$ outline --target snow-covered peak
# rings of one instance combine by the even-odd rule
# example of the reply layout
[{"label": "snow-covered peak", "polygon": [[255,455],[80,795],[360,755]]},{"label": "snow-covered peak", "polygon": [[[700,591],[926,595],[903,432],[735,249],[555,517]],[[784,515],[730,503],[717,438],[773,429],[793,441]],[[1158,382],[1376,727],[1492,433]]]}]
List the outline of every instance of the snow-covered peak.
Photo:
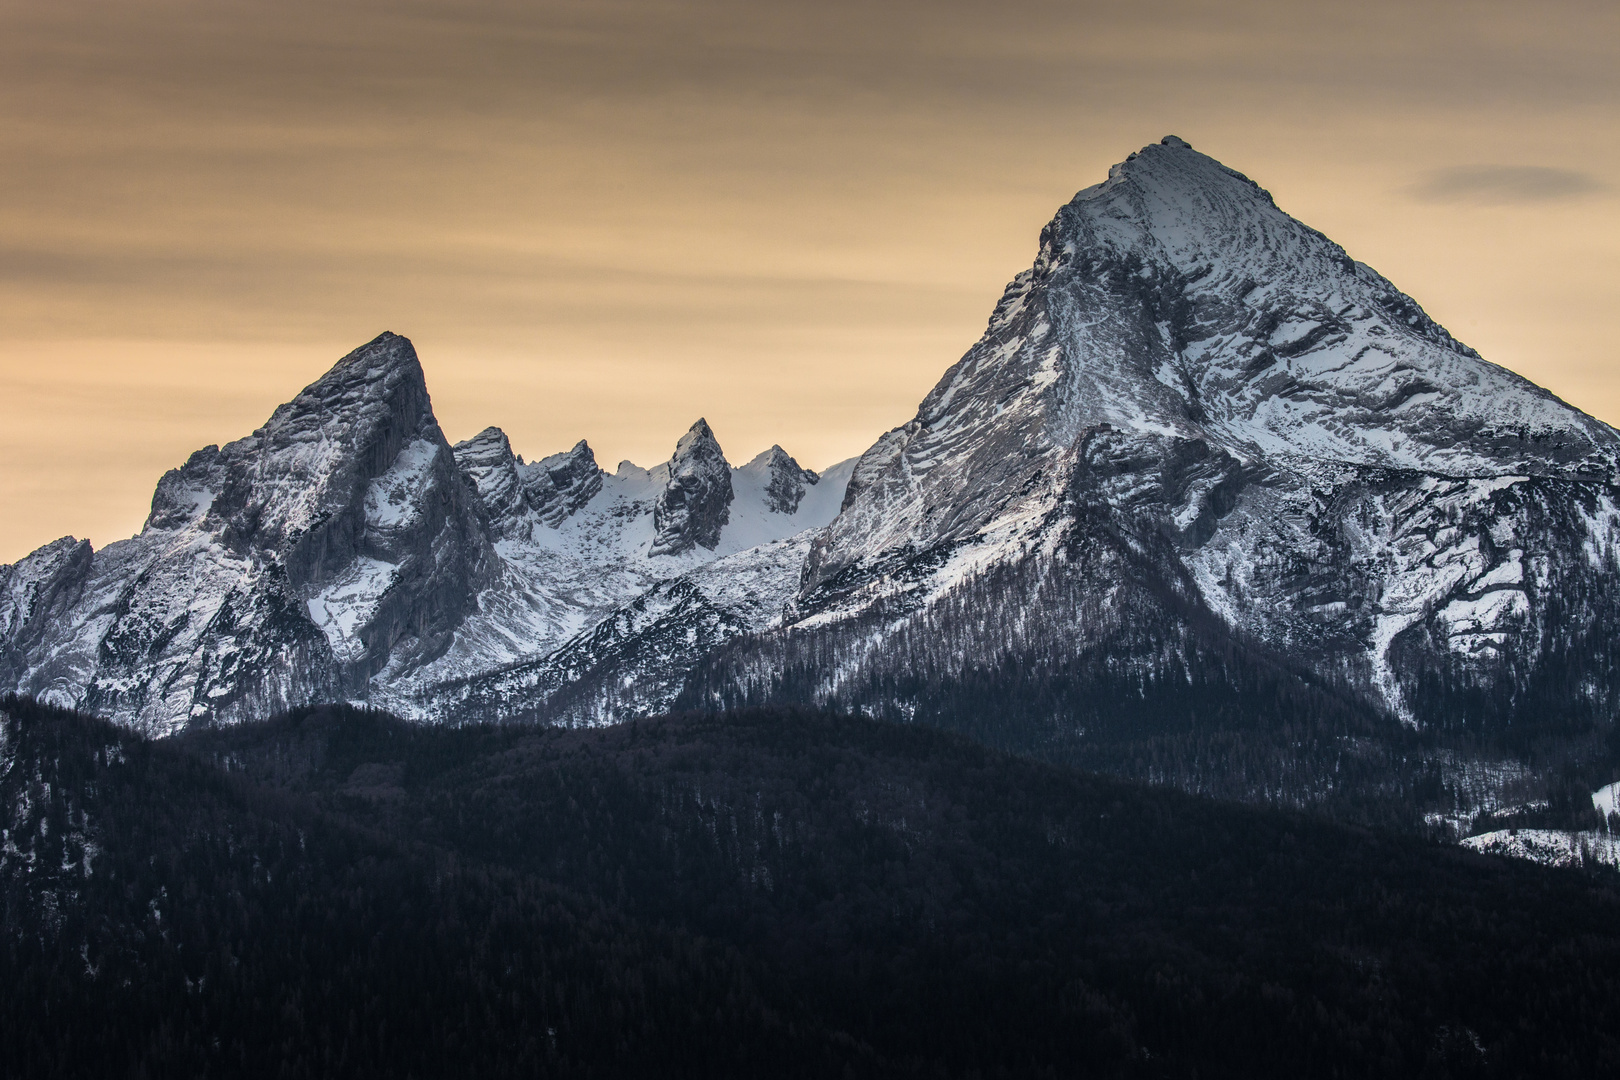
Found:
[{"label": "snow-covered peak", "polygon": [[[1002,327],[1034,298],[1055,302],[1061,352],[1051,376],[1055,391],[1081,410],[1080,426],[1100,416],[1120,426],[1178,431],[1187,437],[1213,436],[1244,458],[1267,455],[1479,475],[1609,468],[1620,445],[1614,431],[1511,372],[1483,361],[1371,268],[1353,261],[1339,245],[1289,216],[1253,181],[1173,137],[1140,150],[1062,208],[1042,234],[1041,253],[1030,275],[1015,281],[997,314]],[[1121,320],[1140,317],[1151,331],[1140,336]]]},{"label": "snow-covered peak", "polygon": [[[449,466],[451,451],[434,418],[421,367],[409,340],[387,332],[348,355],[289,402],[276,409],[265,425],[248,437],[220,450],[220,485],[207,513],[208,526],[249,530],[256,547],[286,550],[288,568],[296,581],[317,581],[346,564],[358,541],[350,526],[362,511],[371,481],[388,471],[413,442],[429,442]],[[337,545],[328,542],[328,532],[335,528],[342,534]]]},{"label": "snow-covered peak", "polygon": [[432,417],[424,373],[410,340],[387,331],[342,358],[322,376],[276,410],[255,436],[272,440],[296,439],[301,433],[329,428],[333,419],[375,422],[385,408],[389,419],[417,425]]},{"label": "snow-covered peak", "polygon": [[1171,267],[1189,276],[1286,267],[1290,263],[1328,259],[1349,267],[1344,250],[1321,234],[1304,227],[1277,208],[1271,195],[1245,176],[1198,152],[1180,138],[1170,137],[1141,149],[1110,169],[1108,180],[1079,192],[1048,226],[1054,255],[1129,256]]},{"label": "snow-covered peak", "polygon": [[766,509],[778,514],[791,515],[796,512],[808,488],[817,484],[820,478],[814,471],[803,468],[778,445],[774,445],[734,471],[738,478],[745,477],[762,488]]},{"label": "snow-covered peak", "polygon": [[90,569],[92,554],[91,543],[68,536],[41,547],[15,564],[0,567],[0,674],[5,674],[5,643],[16,643],[30,625],[49,618],[62,601],[72,599],[71,593],[80,585]]},{"label": "snow-covered peak", "polygon": [[671,461],[672,471],[678,471],[683,463],[696,460],[712,461],[717,458],[723,462],[724,456],[712,430],[704,418],[700,418],[678,439]]},{"label": "snow-covered peak", "polygon": [[1198,445],[1258,474],[1277,467],[1327,475],[1367,466],[1468,477],[1609,475],[1620,457],[1620,434],[1513,373],[1484,361],[1431,320],[1416,303],[1326,237],[1290,217],[1256,183],[1170,137],[1135,153],[1064,206],[1043,230],[1036,264],[1009,283],[982,339],[937,383],[909,424],[879,439],[855,470],[844,512],[812,550],[805,583],[812,590],[856,563],[875,571],[898,559],[981,535],[993,522],[1040,521],[1063,497],[1062,476],[1081,463],[1087,438],[1106,430],[1112,442]]},{"label": "snow-covered peak", "polygon": [[196,523],[209,511],[223,481],[223,460],[218,446],[210,445],[193,453],[184,465],[168,472],[161,478],[154,493],[146,528],[164,530],[180,529]]},{"label": "snow-covered peak", "polygon": [[654,555],[678,555],[698,547],[714,550],[719,544],[722,530],[729,519],[729,508],[734,496],[730,467],[707,421],[700,418],[678,442],[669,464],[668,480],[654,507],[655,536],[650,553]]}]

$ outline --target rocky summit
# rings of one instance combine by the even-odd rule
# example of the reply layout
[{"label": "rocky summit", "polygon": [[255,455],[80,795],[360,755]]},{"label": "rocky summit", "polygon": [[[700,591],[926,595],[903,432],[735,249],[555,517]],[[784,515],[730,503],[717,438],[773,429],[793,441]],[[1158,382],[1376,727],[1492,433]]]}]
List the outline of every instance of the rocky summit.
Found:
[{"label": "rocky summit", "polygon": [[1405,811],[1465,832],[1488,815],[1558,802],[1554,776],[1604,769],[1620,696],[1619,433],[1462,345],[1382,276],[1286,213],[1254,182],[1171,136],[1132,155],[1061,208],[1042,233],[1034,265],[1010,282],[980,339],[902,424],[857,459],[815,474],[778,447],[732,467],[708,424],[699,419],[660,466],[600,470],[588,444],[527,464],[494,427],[452,448],[434,422],[420,366],[407,340],[388,333],[351,354],[245,440],[200,452],[161,480],[143,533],[97,551],[67,537],[0,571],[0,683],[156,733],[334,698],[364,701],[421,721],[533,719],[604,724],[677,707],[804,703],[959,728],[996,744],[1241,797],[1347,806],[1396,792]]}]

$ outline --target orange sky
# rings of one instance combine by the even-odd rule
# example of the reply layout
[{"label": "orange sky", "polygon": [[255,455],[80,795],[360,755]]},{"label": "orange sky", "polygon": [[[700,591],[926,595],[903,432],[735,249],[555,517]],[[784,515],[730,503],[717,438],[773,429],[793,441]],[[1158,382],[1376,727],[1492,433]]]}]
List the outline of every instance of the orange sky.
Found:
[{"label": "orange sky", "polygon": [[315,2],[311,0],[0,0],[0,507],[0,562],[69,532],[102,545],[140,528],[156,478],[198,446],[242,436],[347,350],[390,328],[416,341],[441,423],[453,440],[495,423],[531,458],[589,439],[603,463],[661,461],[694,418],[706,415],[734,463],[777,441],[813,468],[860,452],[882,431],[909,418],[927,387],[976,339],[1004,282],[1032,261],[1039,229],[1059,205],[1136,147],[1174,132],[1268,187],[1282,206],[1384,273],[1463,340],[1609,422],[1620,422],[1620,148],[1620,4],[1594,3],[815,2]]}]

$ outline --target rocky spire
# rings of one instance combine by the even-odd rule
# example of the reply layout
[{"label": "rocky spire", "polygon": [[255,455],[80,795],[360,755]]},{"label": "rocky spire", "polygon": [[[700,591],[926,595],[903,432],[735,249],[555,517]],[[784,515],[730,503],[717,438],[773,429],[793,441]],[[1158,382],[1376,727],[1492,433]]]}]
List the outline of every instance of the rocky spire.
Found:
[{"label": "rocky spire", "polygon": [[669,464],[669,481],[654,506],[655,537],[649,553],[653,555],[678,555],[700,546],[712,551],[718,546],[722,529],[729,522],[729,508],[734,496],[729,465],[706,420],[700,418],[679,441]]}]

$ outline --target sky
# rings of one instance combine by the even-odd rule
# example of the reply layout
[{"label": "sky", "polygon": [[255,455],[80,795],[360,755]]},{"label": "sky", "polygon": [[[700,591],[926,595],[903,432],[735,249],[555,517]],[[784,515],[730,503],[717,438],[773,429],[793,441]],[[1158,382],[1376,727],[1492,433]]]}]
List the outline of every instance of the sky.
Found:
[{"label": "sky", "polygon": [[1033,260],[1038,232],[1058,207],[1135,149],[1173,133],[1258,181],[1289,211],[1389,277],[1462,340],[1611,424],[1620,422],[1620,6],[1609,2],[1131,2],[796,0],[375,0],[0,0],[0,563],[68,533],[102,545],[139,531],[157,478],[199,447],[244,436],[348,351],[388,329],[415,341],[441,425],[452,442],[497,424],[530,459],[589,440],[603,465],[665,461],[682,431],[704,415],[734,463],[778,443],[811,468],[853,456],[909,417],[932,384],[977,338],[1005,283]]}]

